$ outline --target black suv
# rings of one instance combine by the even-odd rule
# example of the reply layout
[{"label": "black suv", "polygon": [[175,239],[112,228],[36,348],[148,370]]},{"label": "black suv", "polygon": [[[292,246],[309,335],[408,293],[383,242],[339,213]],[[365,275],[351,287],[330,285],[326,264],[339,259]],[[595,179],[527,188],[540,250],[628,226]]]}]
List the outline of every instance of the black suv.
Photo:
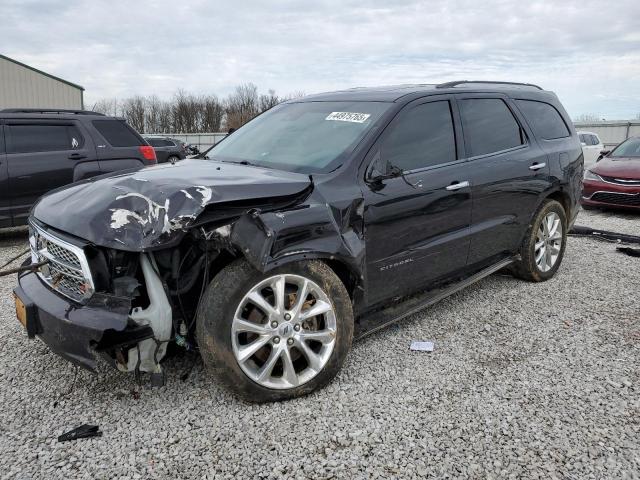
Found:
[{"label": "black suv", "polygon": [[185,143],[173,138],[154,136],[145,136],[144,138],[155,150],[158,163],[162,163],[169,162],[174,163],[179,160],[186,158],[187,149]]},{"label": "black suv", "polygon": [[216,378],[243,398],[254,401],[280,400],[305,394],[327,383],[339,371],[353,340],[400,319],[496,271],[506,268],[521,279],[537,282],[551,279],[562,262],[568,230],[577,215],[583,169],[582,151],[576,132],[556,96],[533,85],[483,82],[454,82],[443,84],[357,89],[312,96],[279,105],[253,120],[197,159],[146,168],[134,173],[87,181],[47,195],[35,205],[31,221],[32,262],[48,262],[36,273],[21,273],[16,294],[18,315],[30,336],[40,336],[56,353],[90,369],[95,367],[94,353],[103,356],[123,371],[150,371],[152,380],[162,381],[161,361],[170,342],[198,350]]},{"label": "black suv", "polygon": [[105,116],[91,111],[21,109],[6,109],[0,111],[0,227],[18,226],[26,223],[30,208],[40,196],[49,191],[79,180],[104,173],[148,165],[156,162],[155,152],[123,119]]}]

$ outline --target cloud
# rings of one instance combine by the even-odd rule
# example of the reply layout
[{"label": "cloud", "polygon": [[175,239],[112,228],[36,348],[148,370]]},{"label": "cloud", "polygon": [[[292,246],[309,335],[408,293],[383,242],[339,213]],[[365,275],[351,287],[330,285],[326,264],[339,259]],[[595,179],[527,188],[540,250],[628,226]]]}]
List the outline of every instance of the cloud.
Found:
[{"label": "cloud", "polygon": [[137,2],[120,0],[83,2],[78,0],[47,1],[3,0],[3,53],[84,86],[88,105],[99,98],[154,94],[168,98],[179,88],[198,93],[210,92],[224,95],[239,83],[253,81],[263,90],[274,88],[280,93],[302,90],[309,93],[355,86],[419,82],[427,83],[459,79],[493,79],[532,82],[557,92],[572,116],[590,112],[612,118],[627,118],[640,114],[640,36],[637,32],[640,4],[637,0],[621,0],[614,4],[584,0],[518,2],[498,0],[442,2],[325,0],[311,2],[287,0],[231,2],[198,0]]}]

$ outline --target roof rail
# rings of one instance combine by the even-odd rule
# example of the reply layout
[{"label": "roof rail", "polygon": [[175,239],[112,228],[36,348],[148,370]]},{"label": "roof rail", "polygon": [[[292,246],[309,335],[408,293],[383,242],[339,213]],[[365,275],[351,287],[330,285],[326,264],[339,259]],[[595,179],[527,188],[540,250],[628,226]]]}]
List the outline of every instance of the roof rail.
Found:
[{"label": "roof rail", "polygon": [[459,85],[468,84],[488,84],[505,85],[524,86],[538,89],[539,90],[544,90],[539,86],[534,84],[526,83],[499,81],[475,80],[470,81],[468,80],[460,80],[458,81],[453,81],[439,84],[434,88],[448,88],[455,87]]},{"label": "roof rail", "polygon": [[104,116],[104,114],[97,112],[85,110],[61,109],[52,108],[52,109],[21,108],[20,108],[11,108],[7,109],[0,110],[1,113],[31,113],[54,114],[65,114],[88,115],[95,115]]}]

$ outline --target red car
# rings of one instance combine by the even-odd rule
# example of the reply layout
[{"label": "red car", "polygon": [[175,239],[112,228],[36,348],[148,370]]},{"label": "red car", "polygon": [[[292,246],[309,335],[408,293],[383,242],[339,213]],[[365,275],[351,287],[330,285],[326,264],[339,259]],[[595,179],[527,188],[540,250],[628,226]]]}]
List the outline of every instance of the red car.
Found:
[{"label": "red car", "polygon": [[640,210],[640,136],[626,140],[610,152],[603,151],[601,156],[595,165],[585,172],[581,202],[584,208],[595,207],[609,207],[635,209]]}]

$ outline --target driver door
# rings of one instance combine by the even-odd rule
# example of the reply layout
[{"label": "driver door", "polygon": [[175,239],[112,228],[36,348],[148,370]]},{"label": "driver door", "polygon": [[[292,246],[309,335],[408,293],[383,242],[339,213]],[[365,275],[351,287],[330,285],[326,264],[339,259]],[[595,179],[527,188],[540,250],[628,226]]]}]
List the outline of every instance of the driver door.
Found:
[{"label": "driver door", "polygon": [[[367,161],[369,165],[367,185],[364,190],[365,208],[367,288],[367,304],[371,305],[427,288],[454,275],[466,266],[470,242],[471,202],[470,176],[464,158],[461,132],[455,102],[447,96],[419,100],[408,105],[396,116],[369,153]],[[378,171],[376,165],[386,165],[402,175],[386,176]]]}]

